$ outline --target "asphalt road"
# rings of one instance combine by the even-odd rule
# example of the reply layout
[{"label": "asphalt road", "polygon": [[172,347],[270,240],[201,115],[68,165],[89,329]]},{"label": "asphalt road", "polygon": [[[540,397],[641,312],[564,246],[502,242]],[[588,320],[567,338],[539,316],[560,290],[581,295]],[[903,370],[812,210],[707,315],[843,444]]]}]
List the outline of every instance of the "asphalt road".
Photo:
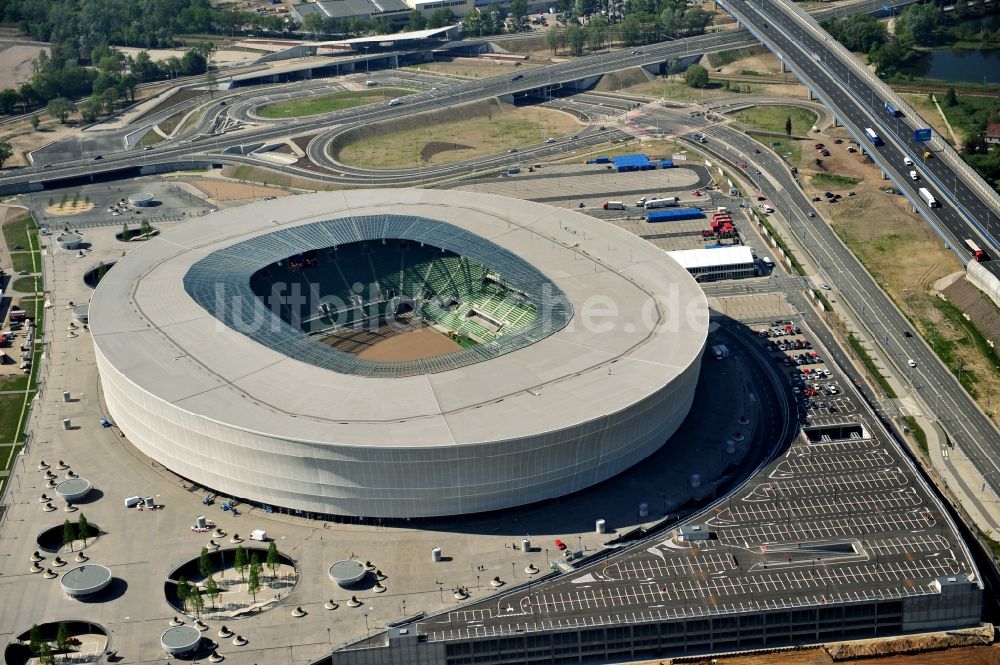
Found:
[{"label": "asphalt road", "polygon": [[[997,247],[991,233],[1000,232],[1000,210],[995,209],[991,199],[957,175],[945,161],[936,157],[924,158],[925,144],[914,143],[913,129],[924,126],[919,118],[893,117],[884,109],[885,100],[867,77],[859,76],[856,68],[839,59],[838,52],[831,48],[832,38],[824,32],[819,36],[781,3],[764,3],[759,0],[730,0],[730,11],[754,32],[769,49],[783,59],[791,68],[835,113],[889,176],[899,190],[904,191],[928,221],[966,261],[971,255],[962,242],[968,237],[994,254]],[[941,206],[929,209],[916,191],[922,187],[929,189]],[[877,146],[865,138],[864,129],[872,127],[885,144]],[[1000,262],[986,262],[985,266],[995,275],[1000,276]],[[908,174],[912,169],[918,172],[918,180],[912,180]],[[915,165],[906,165],[903,158],[909,158]]]},{"label": "asphalt road", "polygon": [[[542,89],[560,90],[568,83],[638,66],[650,66],[694,55],[741,47],[756,43],[756,39],[746,30],[732,30],[643,46],[637,49],[596,54],[561,63],[525,70],[516,82],[507,75],[465,82],[438,91],[434,97],[415,100],[396,106],[370,105],[365,107],[363,122],[370,123],[436,109],[444,106],[508,94],[517,94]],[[89,155],[44,167],[42,165],[10,170],[0,175],[0,188],[11,189],[20,184],[89,176],[97,172],[105,172],[142,165],[166,164],[196,160],[209,153],[220,153],[228,148],[252,142],[273,140],[292,133],[303,134],[326,131],[341,118],[350,118],[351,112],[311,117],[236,135],[198,137],[162,145],[147,153],[130,150],[102,155],[99,161]],[[818,13],[821,19],[856,12],[879,12],[884,3],[879,0],[865,0],[856,4]],[[339,177],[290,166],[268,165],[287,173],[336,181]],[[214,156],[217,161],[246,162],[234,155]],[[202,129],[214,122],[216,111],[205,114]],[[907,5],[915,0],[897,0],[887,4],[893,7]]]},{"label": "asphalt road", "polygon": [[[836,291],[831,296],[849,304],[856,316],[879,342],[901,376],[905,376],[948,434],[950,439],[972,459],[994,489],[1000,491],[1000,436],[990,420],[982,413],[948,368],[942,365],[930,347],[918,336],[906,337],[904,333],[911,330],[909,322],[841,240],[819,216],[809,217],[817,211],[798,186],[784,162],[775,154],[744,134],[726,125],[714,125],[701,130],[709,142],[701,146],[734,165],[733,171],[739,171],[738,164],[745,161],[747,179],[759,182],[759,188],[781,215],[785,216],[800,242],[805,245]],[[916,368],[909,367],[910,358],[916,362]]]}]

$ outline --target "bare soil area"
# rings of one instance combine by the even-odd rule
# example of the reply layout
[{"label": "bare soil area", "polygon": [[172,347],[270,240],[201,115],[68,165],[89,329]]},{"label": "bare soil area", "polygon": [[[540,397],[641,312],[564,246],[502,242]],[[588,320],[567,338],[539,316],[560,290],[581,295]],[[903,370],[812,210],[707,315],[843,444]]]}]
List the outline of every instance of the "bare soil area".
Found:
[{"label": "bare soil area", "polygon": [[93,202],[78,202],[77,204],[67,203],[62,207],[56,204],[46,207],[45,211],[47,215],[54,216],[69,216],[85,212],[94,208]]},{"label": "bare soil area", "polygon": [[190,183],[215,202],[256,200],[269,196],[287,196],[288,192],[283,190],[259,185],[231,182],[223,180],[198,180]]},{"label": "bare soil area", "polygon": [[377,342],[368,348],[357,353],[360,357],[373,360],[388,361],[396,361],[409,360],[440,355],[460,350],[461,346],[441,332],[429,327],[393,336]]},{"label": "bare soil area", "polygon": [[1000,309],[991,299],[968,280],[962,278],[957,280],[943,291],[946,298],[969,316],[977,327],[987,339],[1000,343]]},{"label": "bare soil area", "polygon": [[36,45],[22,44],[12,44],[8,43],[0,43],[0,88],[16,88],[19,84],[29,80],[33,73],[31,61],[38,57],[40,50],[50,51],[47,47]]}]

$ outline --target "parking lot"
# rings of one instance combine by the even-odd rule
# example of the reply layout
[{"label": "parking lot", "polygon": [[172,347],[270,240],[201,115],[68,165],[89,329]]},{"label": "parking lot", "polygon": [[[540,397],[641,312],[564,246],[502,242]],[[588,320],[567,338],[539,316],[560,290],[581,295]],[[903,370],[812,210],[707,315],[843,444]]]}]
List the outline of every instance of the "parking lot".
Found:
[{"label": "parking lot", "polygon": [[784,379],[792,414],[798,412],[802,432],[788,450],[759,473],[744,488],[684,522],[702,527],[696,539],[686,540],[676,528],[656,541],[559,577],[423,624],[421,629],[435,638],[506,634],[512,632],[759,611],[771,608],[797,607],[935,593],[932,583],[939,577],[968,574],[972,568],[959,538],[942,519],[940,510],[908,462],[870,414],[802,322],[777,321],[745,331]]}]

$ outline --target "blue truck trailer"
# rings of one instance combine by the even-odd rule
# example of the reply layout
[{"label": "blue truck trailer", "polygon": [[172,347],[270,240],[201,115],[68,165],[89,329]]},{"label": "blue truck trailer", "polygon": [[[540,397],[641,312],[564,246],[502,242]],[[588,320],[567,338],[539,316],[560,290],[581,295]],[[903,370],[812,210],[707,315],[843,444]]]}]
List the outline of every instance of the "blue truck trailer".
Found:
[{"label": "blue truck trailer", "polygon": [[694,208],[670,208],[666,209],[660,209],[649,211],[646,218],[647,223],[669,222],[703,218],[703,213],[700,209]]}]

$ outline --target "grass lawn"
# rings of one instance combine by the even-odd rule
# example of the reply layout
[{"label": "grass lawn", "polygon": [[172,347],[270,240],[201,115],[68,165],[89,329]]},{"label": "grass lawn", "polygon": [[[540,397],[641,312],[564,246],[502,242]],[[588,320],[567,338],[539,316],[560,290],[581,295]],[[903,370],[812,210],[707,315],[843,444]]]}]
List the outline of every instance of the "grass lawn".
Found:
[{"label": "grass lawn", "polygon": [[15,280],[11,285],[13,289],[22,293],[26,293],[31,294],[36,293],[40,285],[40,279],[33,277],[22,277]]},{"label": "grass lawn", "polygon": [[256,108],[255,113],[264,118],[275,119],[313,115],[335,111],[405,96],[414,93],[409,89],[389,87],[385,88],[377,87],[370,89],[355,91],[345,91],[322,95],[301,97],[265,105]]},{"label": "grass lawn", "polygon": [[911,105],[925,123],[931,127],[938,136],[951,143],[951,138],[944,121],[933,102],[929,100],[927,94],[910,94],[906,93],[901,95],[905,101]]},{"label": "grass lawn", "polygon": [[140,140],[136,145],[139,147],[143,147],[157,144],[165,140],[165,138],[153,129],[150,129]]},{"label": "grass lawn", "polygon": [[861,182],[861,178],[850,177],[832,174],[818,173],[810,177],[812,185],[818,188],[827,188],[831,189],[846,188],[856,185]]},{"label": "grass lawn", "polygon": [[[580,130],[580,126],[571,115],[538,107],[513,107],[505,105],[489,112],[448,122],[435,123],[433,115],[421,117],[423,126],[397,131],[391,131],[356,140],[340,149],[339,159],[348,164],[378,168],[396,168],[420,165],[449,163],[479,156],[503,153],[514,147],[540,143],[548,137],[560,137]],[[520,160],[515,152],[510,157],[512,164]]]},{"label": "grass lawn", "polygon": [[33,259],[34,252],[11,252],[12,270],[16,273],[22,271],[34,272],[35,270]]},{"label": "grass lawn", "polygon": [[12,394],[10,395],[0,395],[0,442],[5,443],[18,443],[20,440],[17,431],[25,398],[24,394]]},{"label": "grass lawn", "polygon": [[957,106],[948,107],[945,103],[945,95],[938,94],[937,98],[943,111],[954,128],[963,135],[973,132],[980,131],[980,123],[988,120],[991,115],[1000,112],[1000,98],[992,96],[959,95]]},{"label": "grass lawn", "polygon": [[[28,374],[17,374],[15,375],[6,375],[2,378],[0,378],[0,391],[23,390],[27,388],[29,379]],[[9,349],[4,349],[4,351],[9,351]]]},{"label": "grass lawn", "polygon": [[169,136],[173,130],[177,127],[183,117],[186,115],[187,111],[181,111],[170,116],[166,119],[159,123],[159,127],[164,134]]},{"label": "grass lawn", "polygon": [[[35,236],[33,232],[37,229],[35,228],[34,221],[30,216],[26,216],[22,219],[3,225],[3,235],[6,245],[9,250],[14,251],[16,246],[20,246],[23,249],[27,250],[37,246],[28,241]],[[29,230],[32,232],[29,238]]]},{"label": "grass lawn", "polygon": [[811,110],[798,107],[777,105],[769,105],[767,106],[758,106],[739,111],[730,116],[745,125],[747,129],[754,129],[784,134],[786,121],[790,116],[792,123],[792,134],[806,135],[818,120],[818,115]]}]

